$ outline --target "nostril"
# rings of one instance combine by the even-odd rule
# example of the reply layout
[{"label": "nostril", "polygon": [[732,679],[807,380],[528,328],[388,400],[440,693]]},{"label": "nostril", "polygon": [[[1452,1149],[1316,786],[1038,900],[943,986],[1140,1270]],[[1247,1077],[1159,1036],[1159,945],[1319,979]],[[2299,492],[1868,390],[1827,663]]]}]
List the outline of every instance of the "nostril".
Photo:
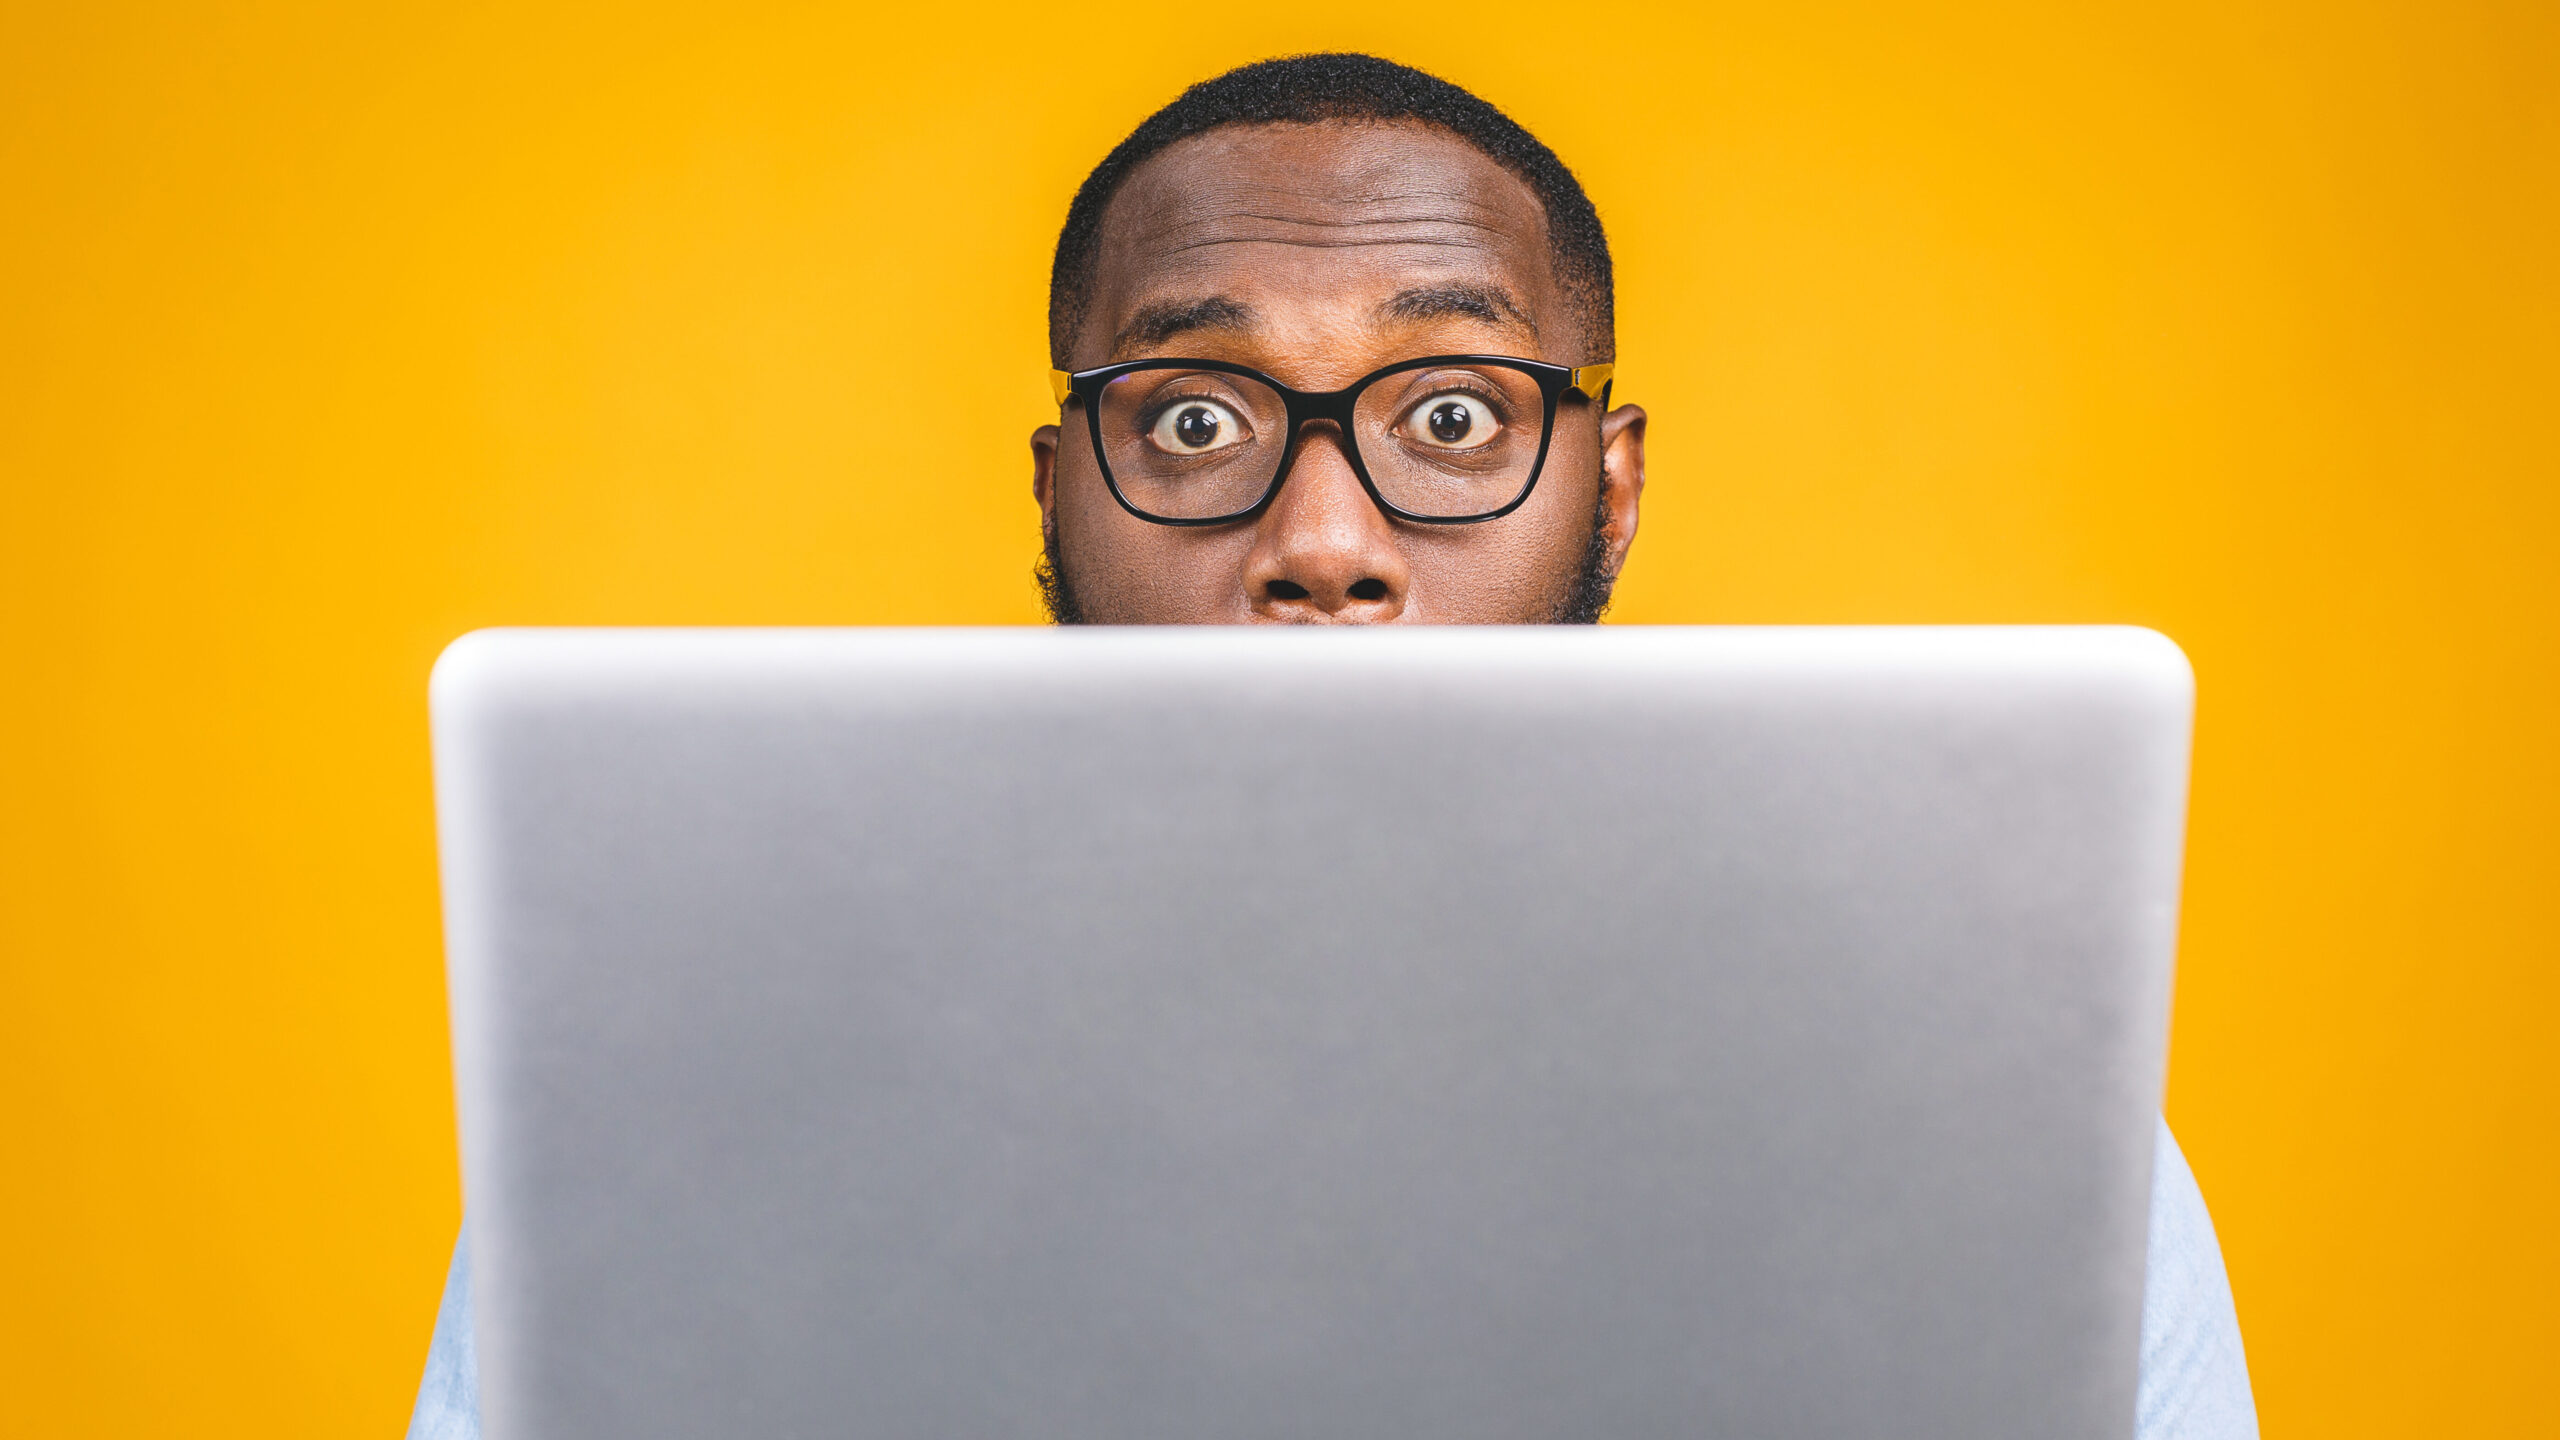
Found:
[{"label": "nostril", "polygon": [[1386,599],[1387,589],[1386,583],[1381,579],[1370,577],[1356,582],[1348,588],[1347,594],[1353,599],[1366,602]]},{"label": "nostril", "polygon": [[1267,583],[1266,590],[1268,597],[1275,600],[1302,600],[1308,598],[1309,593],[1305,587],[1295,582],[1283,579],[1275,579]]}]

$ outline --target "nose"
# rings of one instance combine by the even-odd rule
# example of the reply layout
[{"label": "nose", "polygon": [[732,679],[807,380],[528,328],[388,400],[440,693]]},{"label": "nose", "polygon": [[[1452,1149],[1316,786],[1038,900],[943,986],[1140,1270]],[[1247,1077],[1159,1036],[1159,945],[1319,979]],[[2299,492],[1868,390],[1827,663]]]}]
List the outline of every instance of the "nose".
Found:
[{"label": "nose", "polygon": [[1312,424],[1304,435],[1289,476],[1256,524],[1255,542],[1247,558],[1243,578],[1255,618],[1288,623],[1379,623],[1396,619],[1404,608],[1411,578],[1392,523],[1370,499],[1343,451],[1340,434],[1328,426]]}]

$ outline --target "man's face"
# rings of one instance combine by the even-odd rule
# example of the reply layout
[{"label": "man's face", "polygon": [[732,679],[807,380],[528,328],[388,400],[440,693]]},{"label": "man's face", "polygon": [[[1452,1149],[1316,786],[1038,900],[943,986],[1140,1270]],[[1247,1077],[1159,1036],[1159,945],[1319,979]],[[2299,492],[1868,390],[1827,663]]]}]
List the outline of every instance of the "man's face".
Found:
[{"label": "man's face", "polygon": [[[1223,128],[1173,145],[1133,171],[1104,214],[1093,289],[1069,369],[1151,357],[1207,358],[1251,366],[1300,391],[1333,391],[1389,363],[1431,354],[1484,353],[1579,365],[1602,359],[1553,275],[1542,207],[1526,184],[1458,138],[1422,125],[1330,123]],[[1643,476],[1643,412],[1568,396],[1558,408],[1553,443],[1534,490],[1517,511],[1480,524],[1424,525],[1390,519],[1365,492],[1332,424],[1309,424],[1280,492],[1257,518],[1199,529],[1156,525],[1125,512],[1108,494],[1080,410],[1033,433],[1034,487],[1057,566],[1083,620],[1099,623],[1523,623],[1553,620],[1575,608],[1577,580],[1592,566],[1613,577],[1634,535]]]}]

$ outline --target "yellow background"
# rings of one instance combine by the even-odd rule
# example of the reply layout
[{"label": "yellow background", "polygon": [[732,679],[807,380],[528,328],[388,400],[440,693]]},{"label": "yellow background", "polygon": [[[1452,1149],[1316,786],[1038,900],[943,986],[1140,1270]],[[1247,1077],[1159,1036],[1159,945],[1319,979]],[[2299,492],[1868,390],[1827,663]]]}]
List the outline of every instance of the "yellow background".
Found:
[{"label": "yellow background", "polygon": [[457,1215],[422,684],[449,637],[492,622],[993,623],[1035,619],[1026,431],[1042,419],[1046,248],[1084,168],[1182,83],[1266,53],[1354,45],[1438,69],[1507,107],[1580,169],[1612,229],[1624,315],[1619,393],[1653,410],[1653,483],[1620,621],[2137,621],[2180,639],[2202,679],[2189,895],[2169,1107],[2221,1223],[2266,1424],[2276,1435],[2553,1434],[2560,1286],[2555,540],[2560,542],[2560,43],[2553,5],[2281,0],[2129,6],[1157,5],[79,5],[8,0],[0,18],[0,1202],[0,1430],[24,1435],[391,1436],[404,1423]]}]

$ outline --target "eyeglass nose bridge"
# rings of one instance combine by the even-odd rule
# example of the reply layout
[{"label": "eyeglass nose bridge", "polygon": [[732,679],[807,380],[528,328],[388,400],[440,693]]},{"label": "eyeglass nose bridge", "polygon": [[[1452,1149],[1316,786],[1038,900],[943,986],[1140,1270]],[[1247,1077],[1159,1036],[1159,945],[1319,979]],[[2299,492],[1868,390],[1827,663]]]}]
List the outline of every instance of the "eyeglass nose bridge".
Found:
[{"label": "eyeglass nose bridge", "polygon": [[1292,474],[1302,449],[1308,424],[1328,420],[1335,425],[1344,457],[1373,503],[1385,507],[1368,474],[1355,431],[1355,407],[1357,388],[1317,394],[1283,388],[1281,393],[1286,411],[1287,434],[1277,469],[1258,509],[1267,509]]}]

